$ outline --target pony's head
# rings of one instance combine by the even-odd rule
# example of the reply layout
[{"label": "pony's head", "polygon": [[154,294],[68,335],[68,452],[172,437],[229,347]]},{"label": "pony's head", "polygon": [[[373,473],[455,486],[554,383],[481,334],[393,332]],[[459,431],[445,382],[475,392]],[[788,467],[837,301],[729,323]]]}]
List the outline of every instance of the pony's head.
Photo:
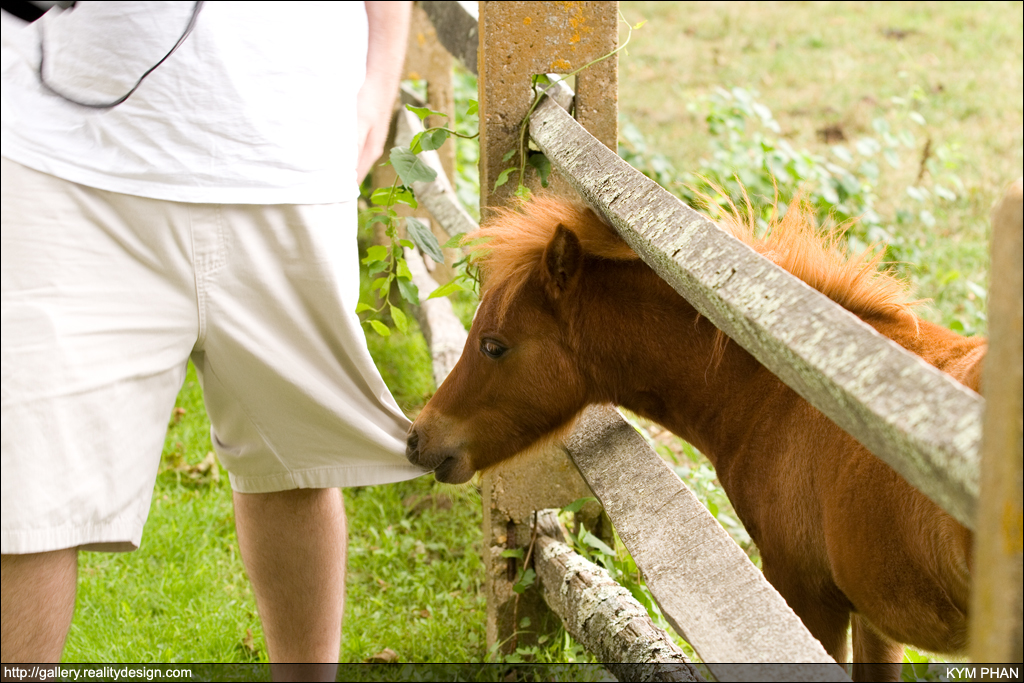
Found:
[{"label": "pony's head", "polygon": [[459,362],[418,417],[407,438],[407,456],[412,463],[433,470],[438,480],[457,484],[469,480],[477,470],[485,469],[558,435],[586,405],[587,389],[574,337],[579,306],[580,277],[586,258],[637,259],[631,249],[589,209],[554,198],[539,197],[510,209],[501,210],[471,237],[483,284],[482,298]]}]

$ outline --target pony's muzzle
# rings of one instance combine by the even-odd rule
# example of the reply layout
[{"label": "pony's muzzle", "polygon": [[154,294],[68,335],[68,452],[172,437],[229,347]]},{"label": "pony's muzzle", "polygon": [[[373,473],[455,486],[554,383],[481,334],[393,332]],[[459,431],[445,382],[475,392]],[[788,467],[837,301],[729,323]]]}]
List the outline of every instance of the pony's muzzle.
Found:
[{"label": "pony's muzzle", "polygon": [[448,448],[421,448],[422,441],[420,431],[414,423],[409,432],[406,444],[406,456],[410,463],[421,468],[434,471],[435,477],[438,481],[449,483],[463,483],[470,480],[475,473],[475,469],[469,464],[468,460],[454,449]]},{"label": "pony's muzzle", "polygon": [[426,470],[436,470],[446,459],[450,459],[453,454],[446,449],[429,448],[429,438],[421,438],[420,430],[415,423],[410,429],[406,443],[406,456],[410,463]]}]

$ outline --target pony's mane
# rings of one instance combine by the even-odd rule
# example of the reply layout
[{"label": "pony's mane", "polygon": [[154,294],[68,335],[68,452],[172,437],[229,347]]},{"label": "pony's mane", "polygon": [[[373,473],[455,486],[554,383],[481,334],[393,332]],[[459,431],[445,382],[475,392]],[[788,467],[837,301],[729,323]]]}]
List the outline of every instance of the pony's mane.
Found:
[{"label": "pony's mane", "polygon": [[492,209],[492,214],[480,229],[466,236],[467,250],[481,271],[482,294],[502,284],[506,284],[499,305],[499,317],[503,317],[510,303],[530,278],[560,224],[573,232],[579,240],[584,252],[600,257],[619,260],[635,260],[639,256],[589,207],[551,195],[541,194],[527,200],[521,200],[506,207]]},{"label": "pony's mane", "polygon": [[850,254],[842,236],[842,225],[823,232],[816,225],[813,209],[801,196],[796,196],[780,219],[776,204],[766,230],[758,237],[757,223],[750,209],[744,215],[731,202],[725,216],[717,221],[718,226],[846,309],[862,318],[885,316],[898,317],[909,314],[912,307],[919,302],[910,299],[907,283],[888,270],[878,270],[885,251],[873,245],[856,254]]},{"label": "pony's mane", "polygon": [[[909,300],[906,284],[891,273],[878,270],[884,251],[871,248],[851,256],[842,244],[838,229],[823,234],[817,229],[810,206],[798,196],[781,218],[776,213],[769,222],[768,229],[759,237],[753,213],[743,214],[733,205],[717,223],[721,228],[861,318],[906,315],[915,302]],[[613,229],[588,207],[550,195],[539,195],[527,201],[521,201],[508,208],[497,209],[481,228],[467,237],[468,249],[481,269],[483,293],[504,284],[499,310],[501,315],[532,275],[559,223],[575,233],[586,253],[602,258],[632,261],[638,257]]]}]

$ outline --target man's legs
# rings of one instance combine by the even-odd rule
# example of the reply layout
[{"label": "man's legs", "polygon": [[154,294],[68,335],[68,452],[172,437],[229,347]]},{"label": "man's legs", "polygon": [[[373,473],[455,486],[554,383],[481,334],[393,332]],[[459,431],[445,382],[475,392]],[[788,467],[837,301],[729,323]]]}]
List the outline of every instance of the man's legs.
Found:
[{"label": "man's legs", "polygon": [[[345,573],[347,534],[343,500],[339,489],[296,489],[264,494],[234,493],[236,526],[242,557],[254,590],[271,660],[275,662],[337,662],[340,651],[341,624],[344,608]],[[318,673],[333,681],[335,666]],[[287,670],[276,669],[275,678],[289,678]],[[303,680],[310,673],[302,672]]]},{"label": "man's legs", "polygon": [[[336,662],[339,654],[344,599],[347,532],[342,498],[338,489],[301,489],[267,494],[234,494],[237,527],[242,556],[254,588],[270,656],[274,662]],[[4,662],[59,662],[74,610],[77,570],[77,549],[66,549],[53,552],[2,556],[2,650]],[[296,680],[334,679],[334,666],[317,671],[299,670]],[[289,678],[291,670],[275,669],[275,678]]]},{"label": "man's legs", "polygon": [[2,657],[4,663],[15,662],[49,663],[59,661],[70,626],[75,604],[77,573],[77,549],[71,548],[51,552],[19,555],[3,555],[0,561],[0,603],[0,621],[2,625]]}]

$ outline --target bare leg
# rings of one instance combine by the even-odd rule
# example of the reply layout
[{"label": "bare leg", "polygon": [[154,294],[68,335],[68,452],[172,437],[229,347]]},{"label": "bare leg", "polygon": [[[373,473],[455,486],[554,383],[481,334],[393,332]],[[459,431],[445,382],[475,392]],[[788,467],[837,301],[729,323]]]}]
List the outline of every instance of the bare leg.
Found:
[{"label": "bare leg", "polygon": [[347,533],[343,501],[339,489],[301,489],[265,494],[234,494],[236,526],[242,557],[253,587],[271,661],[277,663],[332,663],[326,667],[272,667],[273,678],[280,680],[334,680],[339,653],[344,600]]},{"label": "bare leg", "polygon": [[42,663],[59,662],[70,626],[75,604],[77,573],[77,549],[70,548],[44,553],[17,555],[3,555],[0,559],[0,621],[2,625],[2,658],[3,663],[25,662]]},{"label": "bare leg", "polygon": [[901,677],[901,667],[904,651],[902,645],[877,632],[862,616],[854,614],[852,619],[854,655],[852,677],[854,681],[899,681]]}]

